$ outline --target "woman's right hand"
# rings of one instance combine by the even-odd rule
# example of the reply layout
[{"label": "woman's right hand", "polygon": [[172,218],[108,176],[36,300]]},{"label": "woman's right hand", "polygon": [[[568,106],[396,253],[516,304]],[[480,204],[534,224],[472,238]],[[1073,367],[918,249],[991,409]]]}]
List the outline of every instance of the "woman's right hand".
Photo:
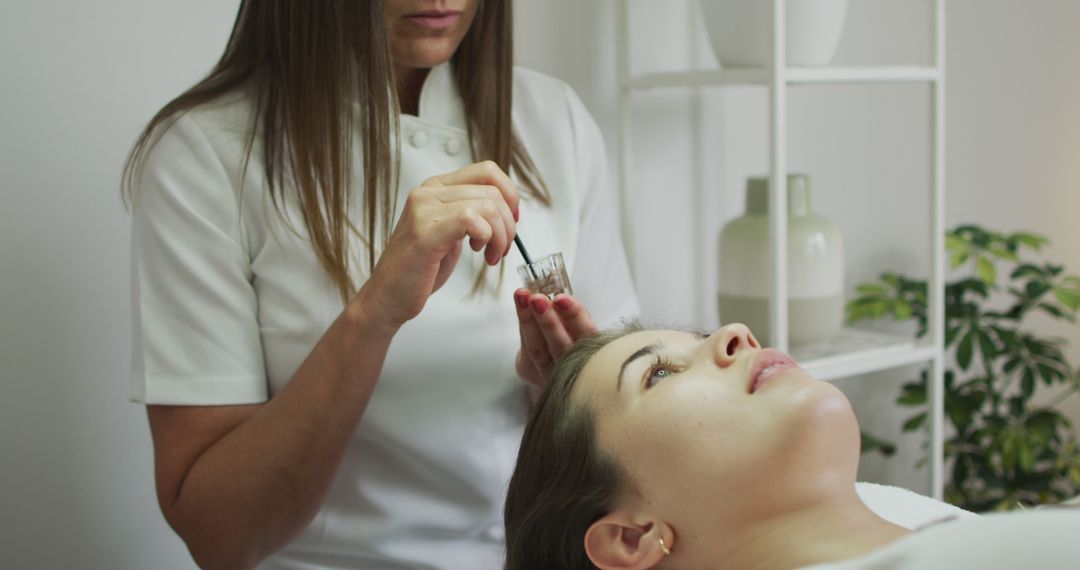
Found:
[{"label": "woman's right hand", "polygon": [[508,175],[494,162],[487,161],[467,166],[459,170],[430,178],[409,193],[404,210],[370,276],[356,296],[366,314],[394,330],[419,314],[429,297],[446,282],[460,257],[463,239],[468,237],[471,249],[478,252],[483,250],[486,263],[496,265],[508,253],[515,235],[520,196]]}]

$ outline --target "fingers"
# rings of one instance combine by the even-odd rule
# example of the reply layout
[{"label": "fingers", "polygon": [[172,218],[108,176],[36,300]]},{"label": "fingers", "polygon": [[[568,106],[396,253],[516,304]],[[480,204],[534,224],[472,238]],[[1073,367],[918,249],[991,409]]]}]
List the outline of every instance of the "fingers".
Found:
[{"label": "fingers", "polygon": [[[542,294],[534,294],[526,289],[518,289],[514,294],[519,322],[519,331],[525,356],[532,364],[542,383],[546,383],[550,377],[555,363],[576,340],[597,332],[597,328],[591,317],[580,301],[569,295],[559,295],[552,301]],[[519,364],[518,369],[523,378],[533,381],[524,374],[532,371],[527,367]]]},{"label": "fingers", "polygon": [[590,314],[575,296],[561,294],[555,296],[552,304],[571,337],[575,340],[597,333],[598,329]]},{"label": "fingers", "polygon": [[[526,289],[517,289],[514,294],[516,310],[519,322],[519,329],[524,356],[535,370],[536,378],[530,378],[523,375],[524,379],[540,384],[545,384],[551,373],[554,363],[554,359],[548,347],[547,342],[530,306],[530,292]],[[527,367],[519,367],[519,374],[528,372]],[[521,368],[527,368],[523,372]]]},{"label": "fingers", "polygon": [[416,316],[423,307],[426,299],[446,281],[460,257],[464,238],[469,238],[470,246],[476,251],[484,250],[485,262],[496,266],[508,253],[515,235],[519,195],[509,177],[492,162],[469,166],[456,172],[434,178],[409,192],[402,214],[398,219],[365,289],[378,292],[377,299],[389,299],[393,323],[401,324]]},{"label": "fingers", "polygon": [[520,378],[533,385],[542,388],[545,383],[542,379],[543,378],[529,356],[524,351],[524,349],[519,349],[515,359],[515,368]]},{"label": "fingers", "polygon": [[516,223],[508,205],[497,188],[489,185],[461,185],[441,188],[433,192],[434,196],[446,205],[472,208],[486,220],[493,230],[489,240],[482,241],[472,234],[470,244],[473,250],[478,251],[486,246],[485,259],[490,265],[494,265],[508,252],[516,232]]},{"label": "fingers", "polygon": [[494,161],[485,161],[478,163],[472,164],[456,171],[434,177],[425,182],[424,186],[490,185],[497,188],[516,220],[520,205],[520,194],[508,175]]},{"label": "fingers", "polygon": [[[430,188],[423,188],[413,193],[420,195],[413,200],[425,203],[416,207],[415,224],[421,242],[430,246],[443,247],[467,237],[471,248],[475,251],[484,250],[485,261],[490,265],[496,265],[510,249],[516,228],[505,203],[500,199],[493,200],[489,198],[452,200],[436,198]],[[476,194],[466,192],[459,195],[465,196]]]},{"label": "fingers", "polygon": [[511,239],[504,221],[499,215],[492,202],[487,201],[478,202],[459,202],[448,205],[448,209],[456,213],[468,236],[471,249],[478,252],[483,250],[486,264],[495,265],[506,253]]},{"label": "fingers", "polygon": [[544,294],[534,294],[529,297],[529,305],[535,321],[539,327],[552,360],[557,360],[573,343],[573,339],[559,317],[550,300]]}]

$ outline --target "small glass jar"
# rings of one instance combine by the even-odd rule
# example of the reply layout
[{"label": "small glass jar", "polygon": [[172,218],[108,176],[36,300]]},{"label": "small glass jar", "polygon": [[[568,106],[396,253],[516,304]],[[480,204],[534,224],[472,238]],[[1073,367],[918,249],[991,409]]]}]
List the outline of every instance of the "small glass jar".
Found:
[{"label": "small glass jar", "polygon": [[545,295],[550,299],[561,293],[572,295],[572,289],[561,253],[556,253],[536,260],[531,264],[520,265],[517,269],[526,288],[535,293],[540,293]]}]

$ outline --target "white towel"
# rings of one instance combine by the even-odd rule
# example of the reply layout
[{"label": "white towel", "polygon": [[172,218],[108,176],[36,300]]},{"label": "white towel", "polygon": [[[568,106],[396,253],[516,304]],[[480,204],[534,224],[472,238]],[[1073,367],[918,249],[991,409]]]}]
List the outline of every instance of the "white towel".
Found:
[{"label": "white towel", "polygon": [[977,517],[978,515],[942,501],[931,498],[900,487],[863,482],[857,482],[856,489],[859,497],[868,507],[884,519],[903,527],[914,530],[936,522],[955,517],[960,518]]}]

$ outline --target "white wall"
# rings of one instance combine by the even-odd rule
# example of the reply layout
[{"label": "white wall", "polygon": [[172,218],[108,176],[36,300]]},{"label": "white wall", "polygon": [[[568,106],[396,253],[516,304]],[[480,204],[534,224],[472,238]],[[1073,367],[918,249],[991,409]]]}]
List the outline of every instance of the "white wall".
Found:
[{"label": "white wall", "polygon": [[4,199],[0,214],[0,438],[3,459],[0,471],[0,567],[35,569],[193,569],[185,548],[163,521],[155,500],[149,436],[144,409],[125,400],[130,356],[128,219],[119,199],[119,174],[125,155],[142,126],[161,105],[210,69],[222,49],[235,11],[236,1],[190,0],[183,2],[116,0],[36,2],[6,0],[0,4],[0,182]]},{"label": "white wall", "polygon": [[[0,185],[5,199],[0,216],[0,445],[4,457],[0,477],[0,568],[191,569],[184,547],[161,520],[154,498],[149,437],[142,408],[124,401],[129,357],[128,221],[118,198],[119,167],[138,130],[160,105],[205,73],[220,54],[237,2],[120,0],[31,2],[0,2]],[[1067,0],[949,0],[949,222],[973,221],[1004,229],[1036,229],[1055,240],[1050,255],[1080,273],[1080,228],[1071,218],[1080,208],[1080,76],[1080,37],[1069,28],[1080,19],[1080,4]],[[642,298],[649,318],[713,325],[715,268],[695,260],[695,242],[704,239],[706,260],[714,257],[716,231],[741,209],[741,180],[766,168],[764,93],[753,89],[736,89],[660,92],[639,97],[636,108],[638,194],[634,201]],[[809,171],[817,182],[816,204],[849,235],[847,282],[850,286],[887,268],[915,272],[925,265],[925,242],[917,238],[925,186],[926,92],[911,88],[821,88],[801,90],[791,97],[792,167]],[[519,60],[571,82],[596,116],[614,153],[616,135],[613,0],[519,0]],[[847,63],[925,61],[925,3],[906,0],[854,0],[838,60]],[[684,1],[635,0],[634,58],[650,67],[712,64],[706,48],[693,50],[681,27],[692,14]],[[866,423],[889,436],[896,419],[870,410],[890,407],[900,375],[882,373],[869,382],[844,382]],[[919,486],[923,478],[909,469],[918,445],[908,440],[900,460],[868,461],[863,476]],[[699,183],[711,190],[701,210],[699,237],[686,232],[686,220],[694,220],[693,188]],[[695,103],[706,119],[698,147],[690,137]],[[1068,354],[1080,362],[1080,337],[1075,330],[1055,328],[1074,342]]]}]

